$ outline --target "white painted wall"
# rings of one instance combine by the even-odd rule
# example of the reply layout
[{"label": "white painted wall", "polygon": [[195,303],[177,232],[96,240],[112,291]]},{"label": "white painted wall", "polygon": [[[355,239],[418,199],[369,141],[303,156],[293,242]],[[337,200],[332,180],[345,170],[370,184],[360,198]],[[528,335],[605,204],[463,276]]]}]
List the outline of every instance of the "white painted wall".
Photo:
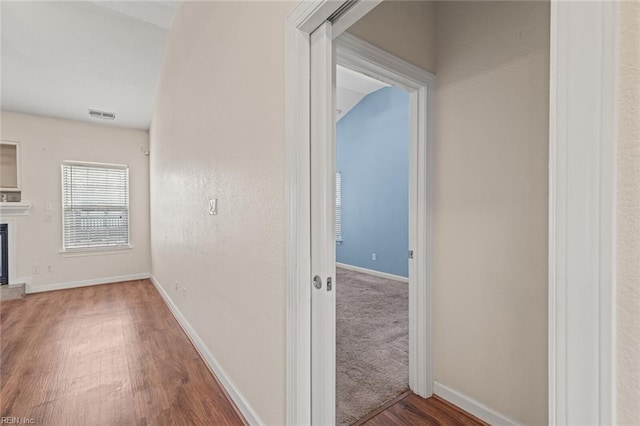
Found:
[{"label": "white painted wall", "polygon": [[547,408],[547,213],[549,4],[544,2],[427,2],[385,1],[348,31],[437,75],[434,224],[434,377],[437,382],[511,419],[528,424],[546,424]]},{"label": "white painted wall", "polygon": [[423,1],[385,0],[362,19],[349,28],[348,32],[402,59],[433,73],[435,73],[436,61],[435,42],[436,10],[434,1]]},{"label": "white painted wall", "polygon": [[434,191],[434,315],[435,380],[478,401],[513,420],[526,424],[545,424],[547,420],[547,277],[548,181],[549,45],[550,10],[548,2],[438,2],[436,6],[436,44],[437,106]]},{"label": "white painted wall", "polygon": [[[177,14],[167,41],[167,50],[151,127],[151,219],[153,275],[201,339],[235,388],[265,424],[283,424],[285,420],[285,43],[285,18],[297,4],[292,2],[185,2]],[[209,197],[218,198],[218,216],[208,215]],[[175,291],[175,280],[188,289]]]},{"label": "white painted wall", "polygon": [[618,328],[617,332],[618,352],[618,382],[617,386],[618,398],[618,424],[640,424],[640,0],[631,1],[619,2],[619,47],[618,58],[619,62],[618,85],[618,151],[617,236],[617,280]]},{"label": "white painted wall", "polygon": [[[90,281],[103,282],[113,277],[137,275],[150,273],[148,159],[141,151],[141,147],[148,147],[148,132],[17,113],[2,111],[0,118],[0,139],[21,142],[22,156],[22,199],[33,204],[30,216],[15,217],[17,241],[16,277],[24,278],[28,284],[28,291],[40,291],[72,283]],[[99,254],[68,257],[60,253],[62,247],[61,162],[67,160],[127,164],[130,168],[130,228],[132,249],[111,254]],[[47,202],[52,204],[52,222],[45,221]],[[33,274],[33,266],[39,266],[40,274]],[[47,265],[52,265],[53,272],[46,273]]]}]

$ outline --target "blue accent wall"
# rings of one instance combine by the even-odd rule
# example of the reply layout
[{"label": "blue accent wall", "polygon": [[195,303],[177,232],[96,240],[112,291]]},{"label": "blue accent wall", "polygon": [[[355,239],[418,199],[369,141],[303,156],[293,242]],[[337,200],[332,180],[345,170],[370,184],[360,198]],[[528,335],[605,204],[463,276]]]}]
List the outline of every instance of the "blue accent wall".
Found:
[{"label": "blue accent wall", "polygon": [[[386,87],[366,96],[337,123],[337,171],[342,174],[342,242],[336,246],[337,262],[407,277],[408,273],[408,171],[409,149],[409,93],[393,87]],[[376,253],[378,260],[372,261],[372,253]]]}]

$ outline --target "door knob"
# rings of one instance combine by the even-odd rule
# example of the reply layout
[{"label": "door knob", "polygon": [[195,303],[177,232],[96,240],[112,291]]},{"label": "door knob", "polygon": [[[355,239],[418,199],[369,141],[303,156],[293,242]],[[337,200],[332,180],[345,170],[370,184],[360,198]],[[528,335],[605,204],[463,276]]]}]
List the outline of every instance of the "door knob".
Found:
[{"label": "door knob", "polygon": [[321,289],[322,285],[322,281],[320,276],[319,275],[315,275],[313,279],[313,284],[316,289]]}]

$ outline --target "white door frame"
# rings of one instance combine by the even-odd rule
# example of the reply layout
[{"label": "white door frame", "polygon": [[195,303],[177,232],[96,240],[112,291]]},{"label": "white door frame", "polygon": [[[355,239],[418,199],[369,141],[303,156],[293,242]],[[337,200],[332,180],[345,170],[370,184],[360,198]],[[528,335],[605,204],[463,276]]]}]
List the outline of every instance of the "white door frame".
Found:
[{"label": "white door frame", "polygon": [[[287,342],[287,378],[286,382],[287,408],[287,425],[305,425],[311,423],[311,252],[310,144],[310,34],[349,0],[312,0],[301,2],[289,16],[286,23],[286,77],[287,185],[286,190],[287,208]],[[383,0],[361,0],[341,16],[340,23],[354,23]],[[337,36],[349,26],[334,22],[333,34]]]},{"label": "white door frame", "polygon": [[[551,0],[549,188],[549,424],[615,424],[615,173],[616,116],[615,107],[616,75],[616,2],[578,2]],[[311,419],[310,280],[310,180],[309,159],[310,137],[310,63],[309,34],[343,6],[348,0],[302,1],[287,19],[287,200],[288,208],[287,233],[287,423],[294,425],[309,424]],[[359,0],[343,16],[352,23],[372,9],[379,1]],[[334,27],[335,35],[347,27],[338,23]]]},{"label": "white door frame", "polygon": [[553,425],[578,424],[616,424],[615,381],[615,286],[616,102],[616,1],[575,2],[571,1],[551,1],[550,84],[549,259],[549,423]]},{"label": "white door frame", "polygon": [[319,287],[313,286],[311,292],[311,392],[311,424],[327,425],[335,423],[336,365],[336,269],[335,264],[336,242],[336,223],[335,216],[336,206],[335,159],[336,109],[335,88],[336,64],[332,22],[324,21],[320,27],[311,33],[311,78],[310,82],[311,102],[311,155],[309,160],[311,173],[311,273],[306,284],[310,287],[318,281]]},{"label": "white door frame", "polygon": [[433,394],[431,315],[432,311],[431,302],[431,227],[432,179],[430,173],[433,169],[432,158],[435,77],[430,73],[372,45],[348,33],[343,33],[336,41],[337,64],[365,74],[384,82],[408,91],[410,95],[410,121],[409,190],[409,249],[413,251],[414,258],[409,261],[409,384],[412,391],[425,398]]},{"label": "white door frame", "polygon": [[[333,40],[333,24],[326,22],[311,34],[311,205],[313,209],[311,219],[311,274],[321,280],[320,289],[311,290],[311,388],[312,403],[311,422],[317,424],[329,424],[335,421],[336,382],[335,347],[335,302],[340,283],[335,281],[335,72],[336,63],[409,91],[410,126],[409,149],[409,248],[413,253],[412,259],[408,259],[409,269],[409,308],[408,312],[409,352],[409,386],[413,392],[425,398],[431,396],[433,385],[431,362],[431,283],[429,278],[431,253],[428,243],[430,239],[431,184],[428,172],[431,168],[431,157],[433,110],[434,76],[347,33]],[[326,291],[329,278],[335,283],[333,291]]]}]

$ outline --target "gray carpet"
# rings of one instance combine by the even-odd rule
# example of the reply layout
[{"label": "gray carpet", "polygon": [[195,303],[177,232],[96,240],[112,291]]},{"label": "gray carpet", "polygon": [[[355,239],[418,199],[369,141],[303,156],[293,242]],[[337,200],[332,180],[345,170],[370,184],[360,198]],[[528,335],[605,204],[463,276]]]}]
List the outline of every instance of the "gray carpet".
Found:
[{"label": "gray carpet", "polygon": [[336,310],[336,361],[337,365],[336,414],[336,424],[345,425],[353,423],[408,389],[408,284],[343,269],[337,267],[336,278],[337,303]]}]

